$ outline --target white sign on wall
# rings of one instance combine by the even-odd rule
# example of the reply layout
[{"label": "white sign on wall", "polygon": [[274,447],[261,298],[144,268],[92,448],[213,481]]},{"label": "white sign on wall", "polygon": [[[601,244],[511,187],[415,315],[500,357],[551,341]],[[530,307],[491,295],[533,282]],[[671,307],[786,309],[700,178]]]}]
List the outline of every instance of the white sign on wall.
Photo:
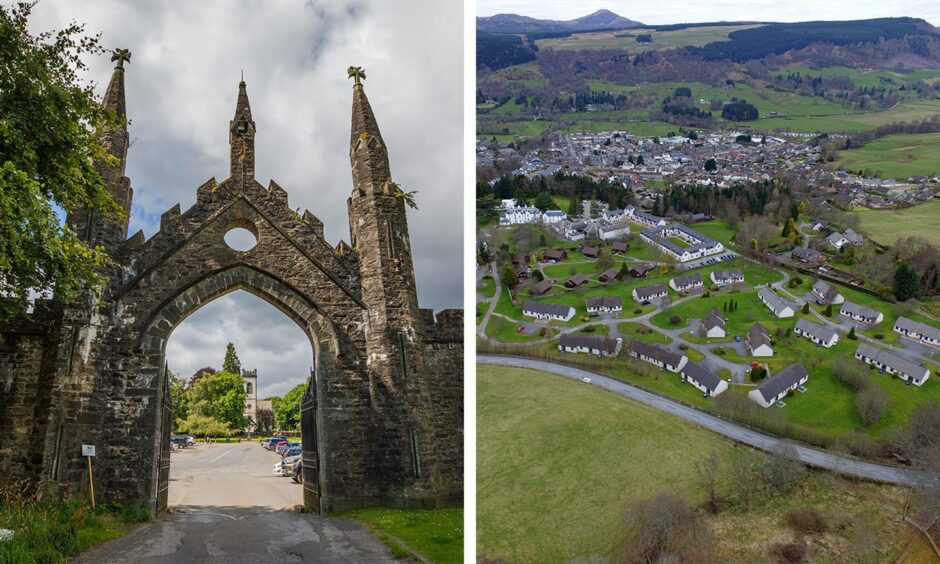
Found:
[{"label": "white sign on wall", "polygon": [[92,457],[96,456],[96,449],[95,445],[90,445],[82,444],[82,455],[88,457]]}]

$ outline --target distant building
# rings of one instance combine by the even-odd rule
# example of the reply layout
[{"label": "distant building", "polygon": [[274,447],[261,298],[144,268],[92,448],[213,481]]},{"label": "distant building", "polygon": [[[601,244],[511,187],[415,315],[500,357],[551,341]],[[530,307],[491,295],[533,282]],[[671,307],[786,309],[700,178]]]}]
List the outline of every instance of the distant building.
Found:
[{"label": "distant building", "polygon": [[570,321],[574,314],[574,308],[570,306],[541,302],[537,302],[533,300],[527,300],[522,306],[522,315],[539,319],[545,319],[557,321]]},{"label": "distant building", "polygon": [[566,214],[560,210],[546,210],[542,215],[542,221],[547,224],[554,224],[564,220],[566,218]]},{"label": "distant building", "polygon": [[547,262],[554,263],[560,262],[567,259],[567,251],[563,250],[547,250],[543,252],[543,261]]},{"label": "distant building", "polygon": [[687,292],[693,289],[703,287],[703,281],[700,273],[695,273],[678,276],[670,280],[669,285],[675,290],[679,292]]},{"label": "distant building", "polygon": [[[681,262],[688,261],[722,252],[724,248],[721,243],[686,226],[678,223],[673,223],[666,225],[657,225],[641,232],[641,238],[655,247],[672,256]],[[688,243],[688,246],[683,246],[669,239],[676,238]]]},{"label": "distant building", "polygon": [[628,353],[634,357],[654,365],[662,369],[677,373],[685,366],[688,360],[686,356],[678,354],[638,340],[633,338],[628,348]]},{"label": "distant building", "polygon": [[891,351],[877,348],[865,342],[861,342],[855,353],[855,358],[880,369],[890,374],[897,375],[900,379],[918,386],[922,385],[930,377],[930,370],[919,363],[904,358]]},{"label": "distant building", "polygon": [[562,352],[591,354],[599,356],[610,357],[615,357],[619,354],[623,342],[621,338],[612,338],[604,336],[598,336],[570,333],[561,335],[558,345],[558,350]]},{"label": "distant building", "polygon": [[665,285],[661,283],[657,283],[652,285],[633,289],[632,294],[635,300],[642,303],[654,299],[662,298],[669,294]]},{"label": "distant building", "polygon": [[940,346],[940,330],[930,325],[901,316],[897,320],[894,325],[893,330],[904,336],[932,346]]},{"label": "distant building", "polygon": [[728,386],[727,382],[715,374],[695,363],[691,362],[686,362],[680,372],[681,377],[683,382],[689,383],[709,397],[714,397],[727,390]]},{"label": "distant building", "polygon": [[758,294],[758,299],[772,311],[777,318],[786,318],[793,317],[795,313],[793,307],[790,303],[779,296],[768,287],[764,286],[759,289]]},{"label": "distant building", "polygon": [[613,313],[622,311],[622,298],[619,296],[602,296],[600,297],[592,297],[586,299],[586,308],[589,313]]},{"label": "distant building", "polygon": [[791,252],[791,257],[795,260],[806,263],[817,264],[821,262],[825,259],[825,255],[815,250],[803,247],[795,247]]},{"label": "distant building", "polygon": [[786,397],[788,393],[798,388],[808,380],[808,374],[804,367],[800,364],[793,364],[782,370],[775,375],[769,378],[755,389],[748,393],[749,398],[765,408],[776,403]]},{"label": "distant building", "polygon": [[870,325],[875,325],[883,321],[884,317],[883,313],[879,311],[852,302],[846,301],[841,305],[840,314],[853,320]]},{"label": "distant building", "polygon": [[772,346],[772,339],[767,331],[760,323],[756,323],[749,328],[745,339],[745,343],[752,356],[757,357],[768,357],[773,356],[774,352]]},{"label": "distant building", "polygon": [[726,320],[716,308],[713,308],[707,312],[702,322],[702,327],[706,337],[709,338],[724,338],[726,335],[725,326]]},{"label": "distant building", "polygon": [[823,304],[830,304],[837,305],[843,303],[845,299],[836,289],[835,287],[822,280],[818,280],[812,287],[812,293],[816,298],[818,303]]},{"label": "distant building", "polygon": [[744,276],[740,271],[734,270],[718,270],[712,272],[710,275],[710,279],[715,285],[722,286],[744,283]]},{"label": "distant building", "polygon": [[794,328],[794,333],[799,336],[805,337],[814,343],[829,349],[838,342],[839,338],[838,332],[827,326],[811,321],[806,318],[800,318],[797,322]]},{"label": "distant building", "polygon": [[242,369],[242,376],[246,400],[243,414],[249,421],[246,431],[250,432],[258,427],[257,369],[249,370]]}]

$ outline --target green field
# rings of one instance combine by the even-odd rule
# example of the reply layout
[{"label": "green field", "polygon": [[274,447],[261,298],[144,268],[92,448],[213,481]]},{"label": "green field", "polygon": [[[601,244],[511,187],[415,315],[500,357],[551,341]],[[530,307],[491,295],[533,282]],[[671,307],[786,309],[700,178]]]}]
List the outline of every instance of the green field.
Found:
[{"label": "green field", "polygon": [[910,236],[915,236],[923,238],[935,245],[940,245],[940,200],[933,200],[926,203],[900,210],[882,210],[860,209],[855,212],[860,216],[862,229],[871,235],[873,240],[885,245],[893,245],[898,239]]},{"label": "green field", "polygon": [[[577,50],[616,49],[629,52],[637,52],[688,46],[703,46],[711,42],[728,40],[728,34],[734,31],[762,26],[762,24],[690,27],[678,30],[661,31],[653,29],[606,31],[600,32],[578,33],[562,38],[541,39],[536,41],[539,48],[553,48],[561,50]],[[652,43],[638,43],[634,36],[638,34],[651,34]]]},{"label": "green field", "polygon": [[940,133],[928,133],[924,134],[906,134],[890,135],[873,141],[859,148],[840,151],[838,160],[831,165],[835,169],[843,169],[851,171],[866,171],[882,177],[905,180],[914,175],[931,176],[940,174]]},{"label": "green field", "polygon": [[[722,461],[740,447],[717,435],[592,386],[535,371],[480,365],[477,371],[478,408],[477,429],[477,548],[480,561],[533,562],[608,561],[622,536],[622,516],[631,501],[666,492],[677,494],[694,506],[704,499],[695,481],[693,462],[714,451]],[[907,493],[903,489],[839,479],[828,474],[811,472],[795,492],[760,501],[749,508],[731,504],[716,516],[705,517],[714,535],[715,558],[722,562],[768,562],[767,542],[786,542],[792,535],[782,518],[789,508],[813,506],[838,525],[828,534],[812,538],[813,561],[896,561],[905,544],[900,516]],[[849,549],[864,529],[871,538],[876,556],[865,558]],[[720,488],[734,493],[735,485],[722,478]]]},{"label": "green field", "polygon": [[491,277],[484,277],[481,281],[481,283],[478,287],[478,291],[483,297],[490,298],[495,295],[495,280]]},{"label": "green field", "polygon": [[665,489],[694,496],[692,461],[712,451],[727,452],[732,445],[713,434],[673,418],[666,417],[646,407],[586,385],[539,372],[481,365],[477,371],[477,470],[478,556],[514,562],[564,562],[579,556],[611,553],[616,542],[620,516],[631,498],[653,495]]}]

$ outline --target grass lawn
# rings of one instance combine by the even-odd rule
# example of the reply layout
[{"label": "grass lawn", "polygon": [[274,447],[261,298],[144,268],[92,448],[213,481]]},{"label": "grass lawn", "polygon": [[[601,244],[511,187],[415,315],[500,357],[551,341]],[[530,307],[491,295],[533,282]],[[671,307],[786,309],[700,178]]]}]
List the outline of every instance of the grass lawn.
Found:
[{"label": "grass lawn", "polygon": [[618,325],[618,329],[624,336],[626,342],[633,338],[635,338],[642,342],[654,344],[667,344],[672,342],[672,338],[660,332],[651,330],[644,325],[638,323],[628,322],[623,322]]},{"label": "grass lawn", "polygon": [[892,245],[899,239],[910,236],[915,236],[923,238],[935,245],[940,245],[940,229],[938,229],[938,217],[940,217],[940,200],[933,200],[923,204],[900,210],[882,210],[860,209],[855,212],[861,220],[861,227],[871,235],[872,239],[884,245]]},{"label": "grass lawn", "polygon": [[[686,327],[692,319],[702,319],[710,309],[716,308],[726,317],[726,334],[731,335],[744,335],[748,328],[756,322],[760,322],[771,332],[778,327],[790,327],[794,323],[793,319],[778,319],[758,300],[756,291],[751,290],[732,294],[718,294],[705,298],[700,297],[687,300],[653,316],[650,320],[656,326],[667,329],[673,329]],[[737,310],[728,313],[722,306],[734,299],[737,303]],[[672,325],[669,320],[672,315],[679,315],[682,319],[679,324]]]},{"label": "grass lawn", "polygon": [[727,453],[730,443],[713,434],[590,386],[533,371],[480,365],[477,372],[478,406],[477,424],[478,556],[515,562],[565,562],[572,558],[593,554],[610,554],[616,543],[621,514],[632,498],[654,495],[665,489],[688,495],[695,494],[692,461],[713,450]]},{"label": "grass lawn", "polygon": [[691,226],[694,230],[698,231],[707,236],[722,243],[724,246],[729,247],[733,238],[736,234],[735,230],[729,226],[722,220],[717,219],[704,222],[696,223]]},{"label": "grass lawn", "polygon": [[487,298],[492,298],[495,294],[495,280],[491,277],[484,277],[478,287],[478,292]]},{"label": "grass lawn", "polygon": [[586,334],[591,335],[609,335],[609,327],[604,324],[593,324],[578,330],[578,333]]},{"label": "grass lawn", "polygon": [[[491,316],[486,328],[486,335],[494,339],[504,342],[526,342],[546,338],[537,334],[526,334],[517,332],[520,323],[511,322],[496,316]],[[548,328],[549,333],[553,333],[556,331]]]},{"label": "grass lawn", "polygon": [[924,134],[905,134],[889,135],[875,140],[859,148],[840,151],[837,160],[831,165],[835,169],[842,169],[854,171],[871,171],[883,177],[894,178],[904,180],[914,175],[932,176],[940,174],[940,133],[926,133]]},{"label": "grass lawn", "polygon": [[[622,533],[621,518],[629,503],[667,491],[683,497],[695,507],[704,499],[695,481],[694,462],[712,451],[724,462],[734,450],[743,448],[721,437],[644,406],[582,383],[530,370],[480,365],[478,369],[477,469],[478,558],[514,562],[563,562],[594,556],[599,562],[611,558]],[[810,561],[896,561],[907,541],[901,519],[906,489],[845,480],[820,472],[811,472],[793,493],[762,500],[749,506],[729,505],[718,515],[704,517],[713,533],[717,562],[773,562],[767,551],[768,544],[792,541],[792,533],[785,525],[784,514],[792,507],[816,507],[831,525],[829,533],[810,538]],[[865,557],[850,551],[858,544],[848,539],[868,536],[876,555]],[[719,483],[722,491],[733,492],[736,486],[723,477]]]},{"label": "grass lawn", "polygon": [[343,512],[337,516],[362,522],[392,548],[394,556],[407,559],[411,554],[401,546],[396,538],[400,540],[427,558],[438,563],[463,563],[463,526],[464,512],[462,508],[453,508],[430,510],[410,510],[379,508],[366,508]]}]

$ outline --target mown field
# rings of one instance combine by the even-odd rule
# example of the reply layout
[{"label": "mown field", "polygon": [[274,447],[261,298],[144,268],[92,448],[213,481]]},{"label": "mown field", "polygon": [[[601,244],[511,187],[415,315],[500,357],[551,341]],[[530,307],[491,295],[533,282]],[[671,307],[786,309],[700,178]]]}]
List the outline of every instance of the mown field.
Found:
[{"label": "mown field", "polygon": [[940,201],[934,200],[914,207],[898,210],[884,210],[858,209],[855,213],[860,217],[862,229],[869,233],[873,240],[886,245],[893,245],[898,239],[910,236],[922,237],[935,245],[940,245]]},{"label": "mown field", "polygon": [[[604,561],[611,557],[622,538],[621,517],[632,501],[667,492],[682,496],[695,507],[704,499],[695,479],[694,462],[714,451],[724,461],[739,447],[719,436],[652,409],[585,384],[534,371],[482,365],[478,366],[477,467],[477,545],[479,558],[512,562],[564,562],[592,556]],[[896,561],[909,538],[900,517],[906,492],[899,488],[852,482],[813,471],[796,491],[745,507],[731,504],[716,516],[705,517],[714,535],[716,555],[722,562],[769,562],[768,544],[793,541],[783,517],[789,508],[813,506],[835,525],[832,532],[805,540],[815,561]],[[724,478],[721,489],[733,494],[734,485]]]},{"label": "mown field", "polygon": [[[862,147],[840,151],[837,159],[831,166],[835,169],[842,169],[876,174],[882,177],[904,180],[914,175],[933,176],[940,174],[940,133],[928,133],[926,134],[906,134],[890,135],[870,142]],[[939,221],[934,225],[940,225]]]},{"label": "mown field", "polygon": [[[630,52],[637,52],[688,46],[703,46],[711,42],[727,40],[729,33],[739,30],[759,27],[763,24],[747,24],[741,25],[692,27],[676,30],[661,31],[653,29],[642,29],[579,33],[560,38],[541,39],[536,41],[539,48],[551,48],[566,50],[616,49]],[[641,34],[649,34],[653,40],[649,43],[638,43],[634,37]]]}]

